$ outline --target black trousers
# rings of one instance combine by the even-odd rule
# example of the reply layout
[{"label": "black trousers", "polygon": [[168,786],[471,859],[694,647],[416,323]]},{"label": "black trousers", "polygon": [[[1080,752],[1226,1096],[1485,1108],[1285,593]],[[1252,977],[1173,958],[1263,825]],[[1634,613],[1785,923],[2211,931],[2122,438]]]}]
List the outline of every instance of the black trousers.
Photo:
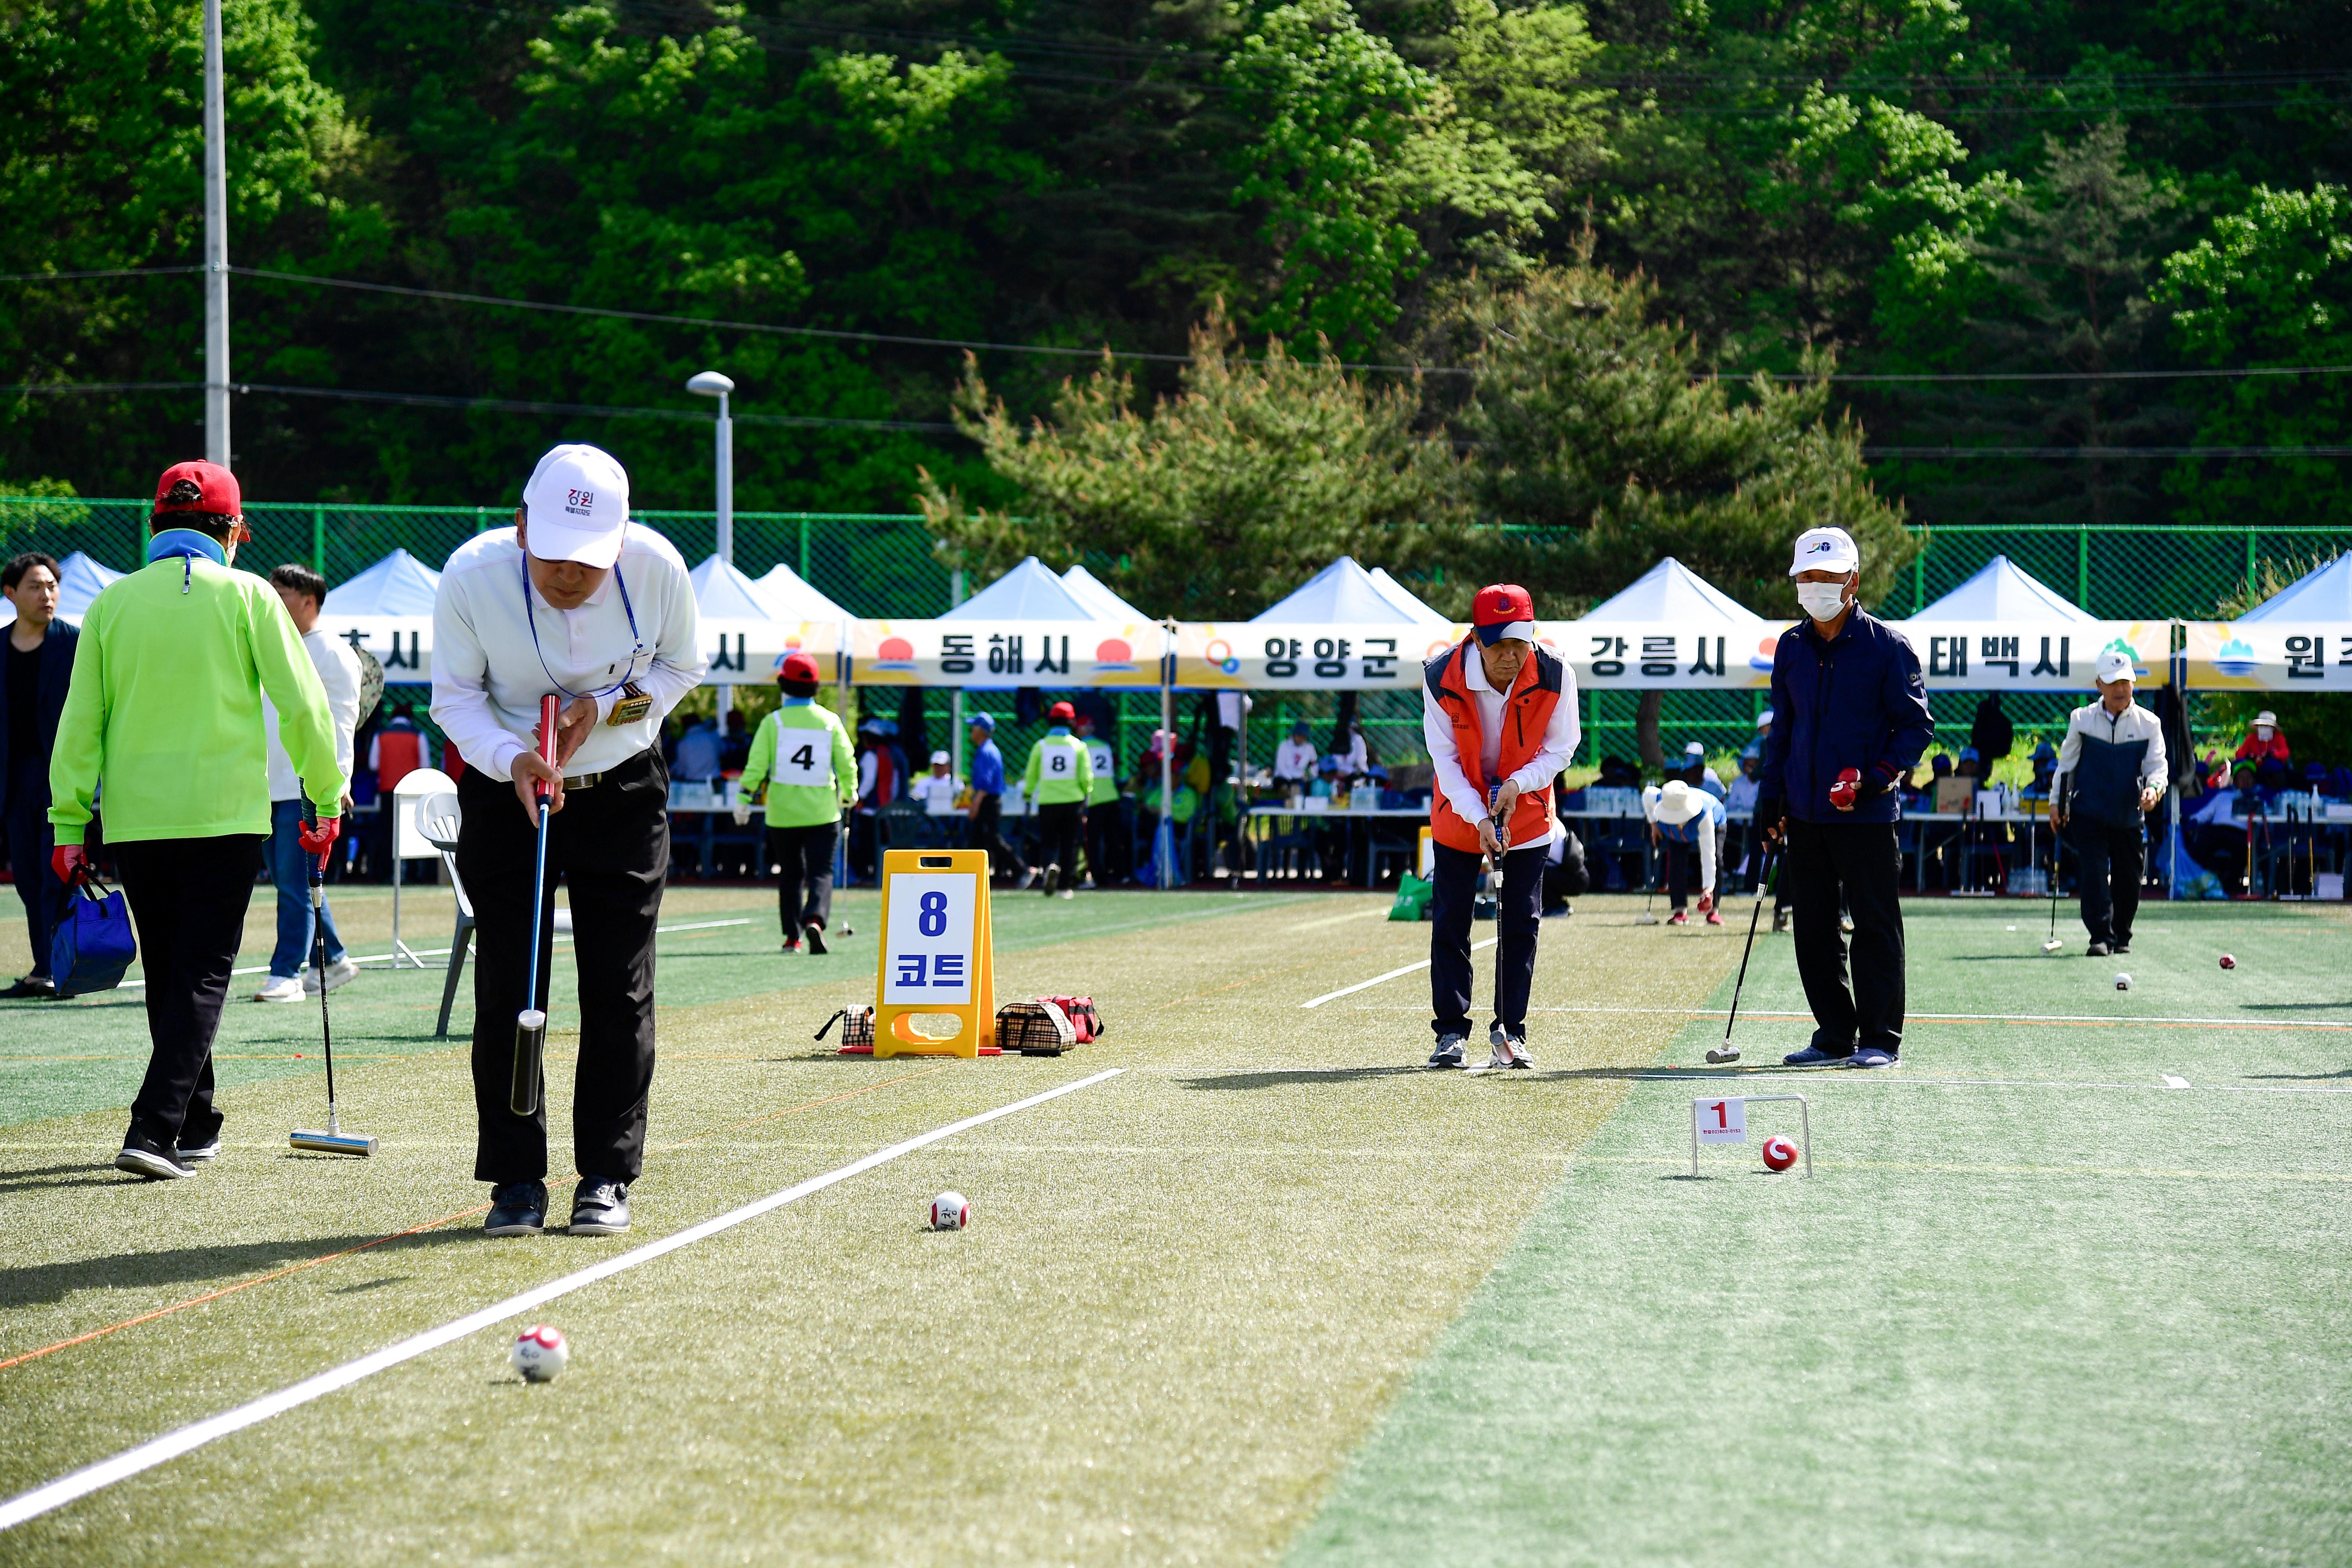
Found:
[{"label": "black trousers", "polygon": [[48,803],[46,775],[28,779],[20,776],[11,786],[5,829],[6,848],[16,891],[24,907],[32,959],[29,974],[47,977],[51,972],[51,936],[55,916],[65,892],[49,863],[54,842],[47,813]]},{"label": "black trousers", "polygon": [[[1434,864],[1430,908],[1433,1030],[1436,1035],[1470,1034],[1473,977],[1471,942],[1474,902],[1484,876],[1481,855],[1433,844]],[[1506,854],[1498,914],[1494,1010],[1491,1026],[1523,1035],[1541,922],[1541,891],[1549,845],[1538,843]]]},{"label": "black trousers", "polygon": [[1085,834],[1086,803],[1075,801],[1038,805],[1037,810],[1041,837],[1048,864],[1062,868],[1066,886],[1075,886],[1078,874],[1080,843]]},{"label": "black trousers", "polygon": [[[1703,896],[1716,892],[1715,888],[1699,886],[1703,869],[1696,842],[1686,844],[1662,837],[1658,843],[1666,861],[1670,907],[1676,910],[1685,908],[1687,891],[1693,888]],[[1718,876],[1721,876],[1722,858],[1718,855]]]},{"label": "black trousers", "polygon": [[1128,837],[1118,799],[1089,804],[1086,816],[1086,853],[1087,872],[1100,888],[1108,889],[1124,877],[1127,869],[1122,863]]},{"label": "black trousers", "polygon": [[787,940],[797,940],[802,927],[813,923],[823,929],[829,928],[835,858],[839,827],[838,821],[798,826],[769,828],[765,838],[768,859],[780,867],[779,895],[780,921]]},{"label": "black trousers", "polygon": [[113,857],[133,916],[145,982],[145,1003],[151,1037],[151,1061],[131,1110],[131,1130],[162,1144],[206,1142],[223,1122],[214,1105],[212,1050],[257,876],[261,868],[265,835],[229,835],[212,837],[136,841],[113,845]]},{"label": "black trousers", "polygon": [[[567,792],[563,810],[551,816],[538,992],[530,1005],[546,1008],[552,959],[553,887],[561,880],[569,889],[580,1014],[578,1058],[572,1103],[574,1160],[580,1173],[633,1182],[641,1173],[655,1059],[655,929],[669,862],[668,777],[658,752],[649,750],[613,769],[590,788]],[[531,1117],[516,1116],[509,1107],[516,1016],[523,1007],[537,834],[511,784],[469,767],[458,783],[463,811],[457,866],[477,914],[472,1068],[478,1112],[476,1179],[499,1184],[544,1179],[548,1172],[546,1094]]]},{"label": "black trousers", "polygon": [[2078,857],[2081,917],[2092,941],[2107,943],[2129,940],[2137,912],[2144,866],[2144,847],[2139,825],[2117,826],[2076,816],[2065,828]]},{"label": "black trousers", "polygon": [[997,874],[1019,877],[1028,868],[1020,855],[1004,839],[1002,833],[1002,798],[996,795],[982,795],[978,797],[974,815],[970,822],[967,847],[987,849],[990,854],[992,866]]},{"label": "black trousers", "polygon": [[[1814,823],[1790,818],[1780,884],[1794,905],[1793,942],[1801,982],[1817,1025],[1811,1045],[1832,1054],[1843,1054],[1861,1045],[1899,1055],[1906,1006],[1905,936],[1897,893],[1901,861],[1895,824]],[[1848,987],[1846,939],[1840,926],[1841,896],[1853,921],[1852,988]]]}]

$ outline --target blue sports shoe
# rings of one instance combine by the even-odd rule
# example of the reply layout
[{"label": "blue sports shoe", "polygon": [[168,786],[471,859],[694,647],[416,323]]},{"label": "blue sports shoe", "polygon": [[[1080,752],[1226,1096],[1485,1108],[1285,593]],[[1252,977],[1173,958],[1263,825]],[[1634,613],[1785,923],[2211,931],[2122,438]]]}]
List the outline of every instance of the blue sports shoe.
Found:
[{"label": "blue sports shoe", "polygon": [[1897,1064],[1895,1056],[1881,1048],[1865,1047],[1857,1048],[1845,1063],[1848,1068],[1892,1068]]},{"label": "blue sports shoe", "polygon": [[1461,1068],[1465,1066],[1465,1037],[1456,1034],[1449,1034],[1440,1037],[1427,1062],[1430,1068]]},{"label": "blue sports shoe", "polygon": [[1793,1067],[1827,1067],[1846,1065],[1852,1056],[1852,1051],[1830,1052],[1812,1046],[1786,1055],[1783,1059],[1784,1065]]}]

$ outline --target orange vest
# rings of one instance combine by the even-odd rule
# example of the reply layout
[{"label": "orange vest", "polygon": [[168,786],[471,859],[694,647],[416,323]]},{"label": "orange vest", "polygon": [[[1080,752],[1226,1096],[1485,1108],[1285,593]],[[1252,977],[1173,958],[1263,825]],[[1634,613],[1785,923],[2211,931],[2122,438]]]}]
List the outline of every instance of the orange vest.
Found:
[{"label": "orange vest", "polygon": [[[1498,768],[1506,779],[1538,754],[1564,687],[1564,666],[1558,657],[1539,646],[1523,665],[1504,705]],[[1478,708],[1466,682],[1465,661],[1475,656],[1473,637],[1424,665],[1425,688],[1449,716],[1463,773],[1481,798],[1487,796]],[[1521,795],[1509,821],[1507,844],[1524,846],[1549,837],[1554,826],[1552,789]],[[1475,854],[1481,848],[1476,824],[1462,819],[1440,788],[1432,790],[1432,831],[1437,843]]]}]

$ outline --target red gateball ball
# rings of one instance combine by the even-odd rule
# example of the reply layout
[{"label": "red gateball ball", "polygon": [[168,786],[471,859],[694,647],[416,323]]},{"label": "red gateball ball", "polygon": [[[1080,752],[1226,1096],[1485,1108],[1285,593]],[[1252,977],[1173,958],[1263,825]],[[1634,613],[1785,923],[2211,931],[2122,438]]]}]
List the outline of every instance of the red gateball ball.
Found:
[{"label": "red gateball ball", "polygon": [[2220,967],[2224,970],[2233,970],[2236,966],[2236,961],[2232,955],[2224,952],[2220,959]]},{"label": "red gateball ball", "polygon": [[1768,1169],[1776,1172],[1785,1171],[1794,1164],[1800,1157],[1800,1151],[1793,1142],[1784,1136],[1776,1135],[1766,1140],[1761,1147],[1761,1157]]}]

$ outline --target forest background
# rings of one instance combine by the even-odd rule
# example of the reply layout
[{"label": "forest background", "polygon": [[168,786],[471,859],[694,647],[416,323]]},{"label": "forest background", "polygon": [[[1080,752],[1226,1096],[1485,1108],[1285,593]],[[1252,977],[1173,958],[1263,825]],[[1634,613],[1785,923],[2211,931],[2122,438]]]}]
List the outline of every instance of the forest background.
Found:
[{"label": "forest background", "polygon": [[[1508,570],[1568,612],[1673,552],[1762,611],[1788,610],[1779,553],[1796,527],[1833,520],[1862,533],[1881,587],[1920,522],[2351,522],[2352,28],[2323,0],[2145,3],[1368,0],[856,0],[713,5],[685,1],[226,0],[233,262],[237,468],[257,500],[506,502],[551,440],[593,439],[625,457],[642,508],[709,505],[709,407],[680,384],[705,367],[736,379],[738,508],[926,512],[946,552],[983,574],[1027,552],[1091,561],[1156,613],[1227,617],[1254,610],[1341,549],[1415,574],[1443,604],[1465,577]],[[137,495],[163,462],[200,449],[200,6],[192,0],[0,5],[0,489]]]}]

